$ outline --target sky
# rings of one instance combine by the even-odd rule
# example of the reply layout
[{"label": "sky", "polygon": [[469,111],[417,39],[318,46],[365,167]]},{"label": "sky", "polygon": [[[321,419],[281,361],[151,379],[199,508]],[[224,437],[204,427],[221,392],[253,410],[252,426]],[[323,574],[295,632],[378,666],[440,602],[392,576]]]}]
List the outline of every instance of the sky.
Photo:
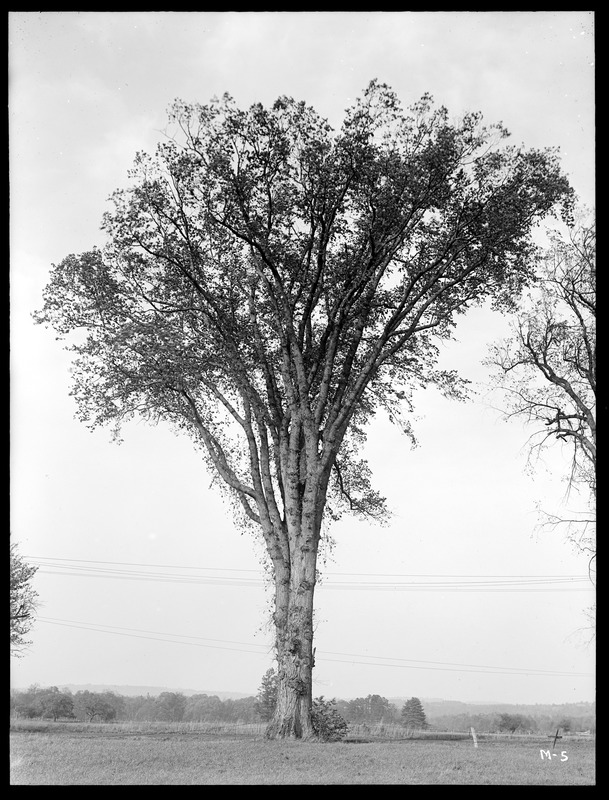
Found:
[{"label": "sky", "polygon": [[[594,205],[594,16],[592,12],[454,12],[10,12],[9,17],[11,536],[23,558],[39,567],[33,582],[41,603],[24,658],[11,658],[11,686],[86,684],[155,686],[187,690],[256,693],[266,670],[273,666],[269,612],[272,596],[264,580],[262,542],[239,528],[191,442],[164,427],[135,423],[124,428],[122,445],[111,443],[109,430],[90,431],[76,419],[70,391],[70,358],[52,333],[32,321],[53,263],[106,242],[99,226],[111,192],[125,185],[137,150],[153,152],[162,138],[173,99],[204,103],[228,91],[242,108],[288,95],[314,106],[334,127],[373,77],[390,85],[407,107],[427,92],[454,117],[481,110],[487,123],[504,122],[517,146],[559,147],[562,165],[582,203]],[[417,449],[383,418],[372,421],[366,450],[377,488],[386,495],[394,516],[386,527],[345,518],[331,528],[322,555],[322,582],[316,589],[314,695],[345,698],[367,696],[437,698],[467,702],[558,703],[595,700],[595,655],[586,610],[595,602],[585,559],[559,531],[540,528],[540,510],[565,515],[581,510],[582,499],[565,493],[567,454],[554,447],[533,470],[527,469],[527,428],[503,419],[488,391],[488,370],[481,364],[490,343],[508,334],[508,318],[477,308],[457,326],[456,341],[442,348],[441,363],[472,381],[477,394],[467,403],[446,400],[430,388],[416,395],[414,419]]]}]

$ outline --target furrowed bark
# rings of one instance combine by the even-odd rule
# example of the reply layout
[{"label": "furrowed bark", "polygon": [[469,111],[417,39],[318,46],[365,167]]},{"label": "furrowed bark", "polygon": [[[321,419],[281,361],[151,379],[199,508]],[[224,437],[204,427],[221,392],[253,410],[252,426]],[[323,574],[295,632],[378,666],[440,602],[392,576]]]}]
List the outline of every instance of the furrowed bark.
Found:
[{"label": "furrowed bark", "polygon": [[267,738],[312,739],[315,735],[311,722],[312,696],[314,588],[319,535],[314,519],[307,529],[300,525],[300,533],[290,536],[291,569],[275,570],[275,602],[276,652],[278,676],[278,691],[275,712],[266,731]]}]

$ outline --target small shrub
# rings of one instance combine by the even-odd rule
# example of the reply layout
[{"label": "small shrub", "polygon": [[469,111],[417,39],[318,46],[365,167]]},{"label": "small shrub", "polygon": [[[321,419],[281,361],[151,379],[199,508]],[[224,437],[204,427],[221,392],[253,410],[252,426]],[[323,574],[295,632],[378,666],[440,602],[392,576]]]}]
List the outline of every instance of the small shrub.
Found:
[{"label": "small shrub", "polygon": [[336,700],[325,700],[323,696],[313,699],[312,718],[312,722],[315,733],[323,741],[340,741],[346,736],[348,728],[348,724],[336,709]]}]

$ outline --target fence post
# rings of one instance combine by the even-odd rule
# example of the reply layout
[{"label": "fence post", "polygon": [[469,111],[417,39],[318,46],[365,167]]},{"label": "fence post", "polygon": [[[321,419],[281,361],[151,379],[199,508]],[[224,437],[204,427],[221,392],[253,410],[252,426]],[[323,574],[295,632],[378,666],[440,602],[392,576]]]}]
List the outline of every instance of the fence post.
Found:
[{"label": "fence post", "polygon": [[475,731],[473,727],[471,727],[470,730],[472,738],[474,743],[474,747],[477,748],[478,746],[477,737]]},{"label": "fence post", "polygon": [[[559,735],[560,728],[557,728],[556,733],[553,737],[554,739],[552,749],[555,749],[556,743],[558,739],[562,739],[564,737],[561,735]],[[549,738],[553,738],[551,734]]]}]

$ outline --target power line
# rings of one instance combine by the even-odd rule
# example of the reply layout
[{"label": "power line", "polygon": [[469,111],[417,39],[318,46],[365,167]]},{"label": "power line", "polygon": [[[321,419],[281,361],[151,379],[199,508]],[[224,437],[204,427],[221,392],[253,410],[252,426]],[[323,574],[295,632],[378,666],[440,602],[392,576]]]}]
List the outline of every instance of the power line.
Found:
[{"label": "power line", "polygon": [[[348,653],[329,651],[317,651],[316,656],[317,660],[339,663],[439,671],[474,672],[490,674],[527,675],[542,677],[594,677],[589,673],[506,667],[496,667],[488,665],[464,664],[452,662],[442,662]],[[123,636],[179,644],[268,656],[272,646],[253,643],[239,642],[180,634],[175,634],[109,625],[100,626],[90,623],[39,617],[38,621],[59,626]],[[250,647],[265,648],[262,650],[244,650],[240,648],[222,646],[225,644],[234,644]],[[348,657],[349,661],[326,657],[331,655]],[[220,645],[204,644],[202,642],[222,642]],[[355,661],[351,659],[373,659],[374,661]],[[400,663],[382,663],[390,661]],[[182,641],[184,639],[195,641]]]},{"label": "power line", "polygon": [[[424,661],[419,659],[406,659],[393,657],[373,656],[325,651],[332,655],[352,656],[355,658],[369,658],[382,659],[388,661],[395,661],[429,665],[441,665],[442,668],[455,667],[472,668],[466,671],[488,671],[499,674],[537,674],[547,676],[560,676],[589,677],[589,673],[578,673],[554,670],[545,670],[524,668],[502,667],[496,667],[488,665],[463,664],[452,662],[448,662]],[[366,662],[341,662],[344,663],[368,663]],[[390,663],[385,666],[392,666]]]},{"label": "power line", "polygon": [[[410,583],[346,582],[318,583],[318,590],[415,591],[435,591],[439,592],[463,591],[556,592],[575,592],[590,591],[589,586],[579,587],[572,584],[583,582],[587,583],[588,578],[572,578],[563,580],[543,580],[456,582]],[[223,576],[186,576],[157,573],[133,573],[122,571],[106,571],[88,572],[81,570],[66,571],[59,568],[50,569],[40,568],[40,574],[58,575],[74,577],[103,578],[148,582],[178,583],[184,585],[206,585],[259,588],[264,587],[264,581],[255,579],[231,578]]]},{"label": "power line", "polygon": [[482,673],[499,675],[502,674],[516,676],[521,676],[530,675],[538,677],[594,677],[588,673],[533,672],[528,670],[516,671],[507,671],[499,668],[485,669],[473,668],[469,669],[449,667],[427,666],[417,666],[397,664],[379,663],[374,664],[369,662],[359,661],[322,658],[321,660],[339,663],[386,667],[394,667],[410,669],[419,669],[427,671],[449,671],[465,673]]},{"label": "power line", "polygon": [[[260,574],[260,570],[240,568],[210,567],[140,563],[136,562],[121,562],[63,558],[59,559],[52,557],[24,556],[23,558],[28,561],[52,561],[76,563],[107,564],[118,566],[128,566],[151,567],[167,569],[178,569],[232,572],[253,572]],[[586,575],[493,575],[464,575],[389,573],[374,573],[326,572],[325,575],[346,576],[391,577],[456,578],[462,579],[469,578],[514,578],[518,579],[543,578],[586,579]]]},{"label": "power line", "polygon": [[205,567],[197,567],[181,565],[170,565],[129,562],[102,561],[79,559],[68,559],[70,558],[59,559],[48,557],[28,556],[24,556],[23,559],[29,561],[55,561],[98,564],[107,564],[119,566],[131,566],[180,569],[211,570],[220,569],[227,572],[254,572],[259,573],[259,570],[249,569]]},{"label": "power line", "polygon": [[[198,642],[181,641],[179,638],[169,639],[135,633],[126,633],[121,630],[106,630],[106,628],[114,628],[117,626],[105,626],[101,627],[86,623],[50,619],[50,618],[39,617],[38,620],[45,623],[63,627],[73,628],[79,630],[89,630],[95,632],[129,637],[170,643],[187,645],[238,652],[243,652],[251,654],[268,655],[268,646],[266,652],[259,651],[245,650],[238,648],[207,644],[202,644]],[[261,647],[262,645],[242,643],[249,647]],[[173,636],[177,637],[182,635],[166,634],[158,634],[161,636]],[[195,639],[202,637],[191,637],[185,637]],[[123,629],[126,630],[138,630],[136,629]],[[223,641],[221,640],[211,640],[214,641]]]},{"label": "power line", "polygon": [[[388,574],[384,577],[413,577],[425,579],[416,581],[357,581],[323,580],[318,585],[320,589],[340,590],[395,591],[507,591],[511,592],[550,591],[589,591],[588,576],[462,576],[412,575],[392,576]],[[235,577],[223,575],[191,575],[109,568],[102,566],[87,566],[93,564],[112,564],[116,565],[166,569],[180,569],[184,570],[251,573],[257,571],[206,567],[179,567],[175,565],[160,565],[130,564],[126,562],[99,562],[90,560],[37,558],[29,557],[29,563],[38,564],[42,574],[53,574],[66,576],[99,577],[128,580],[170,582],[175,583],[246,587],[256,588],[265,585],[261,579],[241,576]],[[357,573],[327,573],[341,577],[360,574],[372,578],[375,574]],[[428,580],[433,577],[444,580]],[[585,583],[584,587],[575,585]]]}]

